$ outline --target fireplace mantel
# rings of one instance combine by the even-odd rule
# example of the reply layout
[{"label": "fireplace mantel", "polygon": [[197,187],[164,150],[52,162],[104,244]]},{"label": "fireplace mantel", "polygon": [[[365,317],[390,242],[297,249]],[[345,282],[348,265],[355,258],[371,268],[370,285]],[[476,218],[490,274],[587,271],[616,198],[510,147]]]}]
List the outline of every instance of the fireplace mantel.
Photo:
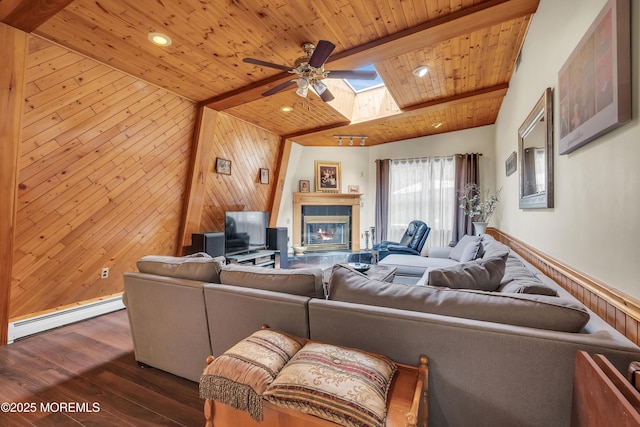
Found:
[{"label": "fireplace mantel", "polygon": [[345,193],[297,192],[293,194],[293,244],[297,246],[301,245],[302,233],[302,206],[352,206],[352,250],[356,251],[360,250],[360,194]]}]

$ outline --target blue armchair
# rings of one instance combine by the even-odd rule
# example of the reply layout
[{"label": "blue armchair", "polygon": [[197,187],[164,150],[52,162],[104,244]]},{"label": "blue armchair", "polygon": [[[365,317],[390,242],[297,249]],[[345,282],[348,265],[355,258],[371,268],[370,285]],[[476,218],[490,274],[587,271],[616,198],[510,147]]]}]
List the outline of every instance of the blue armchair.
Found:
[{"label": "blue armchair", "polygon": [[426,241],[431,229],[427,224],[419,220],[415,220],[410,222],[400,242],[383,241],[378,244],[374,245],[374,251],[378,251],[378,261],[382,260],[386,256],[393,253],[398,254],[406,254],[419,255]]}]

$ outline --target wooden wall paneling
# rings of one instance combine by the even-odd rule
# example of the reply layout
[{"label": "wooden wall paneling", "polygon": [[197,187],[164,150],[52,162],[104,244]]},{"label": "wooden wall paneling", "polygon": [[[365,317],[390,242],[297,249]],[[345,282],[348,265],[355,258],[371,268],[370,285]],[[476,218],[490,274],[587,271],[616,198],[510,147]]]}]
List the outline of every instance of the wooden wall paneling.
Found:
[{"label": "wooden wall paneling", "polygon": [[[234,117],[225,113],[220,113],[218,119],[218,125],[215,130],[213,146],[211,152],[212,166],[207,177],[205,205],[203,211],[201,225],[203,232],[224,230],[224,217],[225,211],[237,210],[256,211],[269,211],[271,207],[271,197],[275,179],[271,179],[269,185],[260,184],[258,174],[259,168],[264,167],[268,168],[272,177],[276,169],[281,138],[277,135]],[[215,173],[215,160],[217,156],[232,161],[231,175],[224,175]]]},{"label": "wooden wall paneling", "polygon": [[614,288],[587,276],[515,238],[497,229],[490,228],[489,233],[516,252],[546,275],[553,279],[595,313],[637,345],[640,345],[640,301],[619,291]]},{"label": "wooden wall paneling", "polygon": [[22,109],[25,87],[24,71],[26,67],[28,48],[28,34],[0,23],[0,57],[4,61],[0,71],[0,147],[2,154],[0,158],[0,198],[2,202],[0,206],[0,345],[6,345],[8,338],[8,329],[10,306],[11,283],[13,264],[13,252],[15,235],[17,200],[18,165],[20,148]]},{"label": "wooden wall paneling", "polygon": [[[18,318],[123,292],[121,274],[134,268],[136,259],[148,254],[175,254],[178,246],[178,235],[196,111],[196,104],[157,87],[32,35],[26,78],[29,91],[23,116],[25,133],[21,144],[20,173],[10,317]],[[101,267],[110,267],[110,278],[103,280],[98,278]]]},{"label": "wooden wall paneling", "polygon": [[188,183],[184,199],[184,205],[180,228],[180,245],[178,249],[179,253],[183,253],[183,248],[191,245],[191,234],[200,231],[202,212],[205,200],[207,175],[211,169],[213,160],[211,154],[213,143],[213,135],[217,126],[218,112],[202,105],[199,109],[191,155]]}]

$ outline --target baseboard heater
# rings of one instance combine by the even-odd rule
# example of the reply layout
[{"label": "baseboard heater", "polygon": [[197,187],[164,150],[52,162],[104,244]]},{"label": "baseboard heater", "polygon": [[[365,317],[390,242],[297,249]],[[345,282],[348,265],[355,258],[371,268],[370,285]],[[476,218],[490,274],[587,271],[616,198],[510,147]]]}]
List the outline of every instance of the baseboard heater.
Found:
[{"label": "baseboard heater", "polygon": [[10,344],[19,339],[55,328],[112,312],[125,308],[121,296],[117,296],[110,298],[88,303],[74,307],[32,317],[9,323],[8,332],[8,343]]}]

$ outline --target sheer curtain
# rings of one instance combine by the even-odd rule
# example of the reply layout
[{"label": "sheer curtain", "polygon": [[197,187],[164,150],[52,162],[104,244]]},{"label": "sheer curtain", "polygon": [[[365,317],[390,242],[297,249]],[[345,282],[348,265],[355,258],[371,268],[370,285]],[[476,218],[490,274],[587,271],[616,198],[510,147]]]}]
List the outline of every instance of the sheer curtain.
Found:
[{"label": "sheer curtain", "polygon": [[421,220],[431,227],[431,231],[427,240],[426,247],[435,246],[446,246],[451,241],[456,193],[455,192],[455,175],[454,156],[428,158],[391,160],[389,170],[389,191],[387,239],[393,241],[399,241],[410,222],[415,219]]}]

